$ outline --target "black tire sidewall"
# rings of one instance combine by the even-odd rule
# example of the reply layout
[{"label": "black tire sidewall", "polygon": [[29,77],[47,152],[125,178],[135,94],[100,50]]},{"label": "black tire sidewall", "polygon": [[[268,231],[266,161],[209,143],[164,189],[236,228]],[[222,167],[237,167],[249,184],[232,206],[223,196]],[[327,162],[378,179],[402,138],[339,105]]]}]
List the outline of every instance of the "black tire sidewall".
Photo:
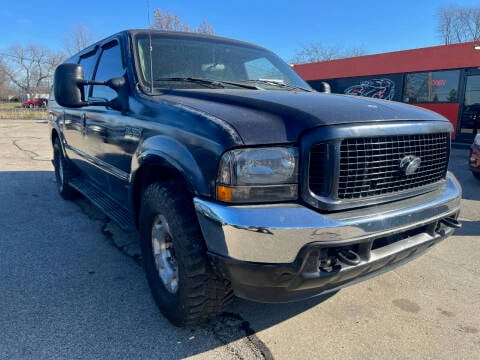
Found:
[{"label": "black tire sidewall", "polygon": [[[186,246],[199,246],[192,237],[201,236],[197,223],[187,223],[185,214],[194,211],[189,199],[180,195],[181,191],[179,185],[171,181],[154,184],[147,189],[143,198],[140,213],[140,225],[141,245],[143,264],[147,279],[154,298],[162,313],[174,324],[180,326],[185,325],[189,310],[184,307],[188,296],[189,280],[186,275],[185,264],[189,262]],[[152,249],[152,238],[151,229],[156,216],[160,214],[164,216],[169,225],[178,268],[179,285],[176,293],[169,292],[165,287],[157,271]]]},{"label": "black tire sidewall", "polygon": [[[78,196],[78,194],[75,189],[70,186],[69,181],[72,177],[72,171],[63,154],[61,143],[59,138],[56,138],[53,147],[54,151],[53,158],[54,166],[57,189],[61,197],[68,200],[73,199]],[[60,172],[64,172],[61,174],[64,176],[60,176]]]},{"label": "black tire sidewall", "polygon": [[[65,184],[65,175],[64,171],[65,167],[65,164],[63,160],[63,156],[61,147],[59,139],[57,138],[54,143],[54,165],[57,188],[60,195],[64,192]],[[63,173],[61,176],[60,172],[61,172],[63,168]],[[61,164],[63,166],[60,166],[60,162]]]}]

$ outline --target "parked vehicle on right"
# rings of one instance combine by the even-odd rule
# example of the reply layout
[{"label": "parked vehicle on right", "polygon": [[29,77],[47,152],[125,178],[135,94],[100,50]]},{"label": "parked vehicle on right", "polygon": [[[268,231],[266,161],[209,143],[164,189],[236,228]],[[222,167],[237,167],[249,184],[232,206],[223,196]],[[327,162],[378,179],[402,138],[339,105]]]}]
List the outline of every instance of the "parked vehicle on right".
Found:
[{"label": "parked vehicle on right", "polygon": [[480,134],[477,134],[475,137],[473,142],[470,148],[469,163],[469,167],[472,172],[473,175],[479,180],[480,180]]}]

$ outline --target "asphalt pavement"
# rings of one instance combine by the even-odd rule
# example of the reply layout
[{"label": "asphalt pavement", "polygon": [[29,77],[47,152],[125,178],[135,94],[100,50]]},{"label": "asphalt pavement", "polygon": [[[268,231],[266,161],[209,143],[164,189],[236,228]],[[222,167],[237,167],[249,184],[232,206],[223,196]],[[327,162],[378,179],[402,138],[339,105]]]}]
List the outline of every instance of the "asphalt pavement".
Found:
[{"label": "asphalt pavement", "polygon": [[56,192],[48,130],[46,121],[0,120],[0,359],[273,359],[478,359],[480,352],[480,183],[466,170],[468,149],[453,148],[450,166],[463,186],[461,219],[463,228],[419,258],[393,271],[342,290],[332,295],[292,304],[260,304],[237,299],[220,318],[198,327],[183,329],[172,326],[158,311],[151,297],[140,263],[136,234],[125,234],[85,200],[65,201]]}]

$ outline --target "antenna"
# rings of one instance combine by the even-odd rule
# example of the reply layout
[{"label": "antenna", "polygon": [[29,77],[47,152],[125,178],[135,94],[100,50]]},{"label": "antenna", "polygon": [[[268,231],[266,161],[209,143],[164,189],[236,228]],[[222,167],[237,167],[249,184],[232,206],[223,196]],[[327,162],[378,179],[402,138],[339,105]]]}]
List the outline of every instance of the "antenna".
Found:
[{"label": "antenna", "polygon": [[147,20],[149,28],[151,28],[150,13],[150,1],[148,0],[146,0],[147,6]]},{"label": "antenna", "polygon": [[150,90],[152,96],[153,94],[153,57],[152,52],[153,54],[152,40],[151,31],[152,27],[150,19],[150,1],[146,0],[147,2],[147,18],[149,30],[148,29],[149,39],[149,52],[150,72]]}]

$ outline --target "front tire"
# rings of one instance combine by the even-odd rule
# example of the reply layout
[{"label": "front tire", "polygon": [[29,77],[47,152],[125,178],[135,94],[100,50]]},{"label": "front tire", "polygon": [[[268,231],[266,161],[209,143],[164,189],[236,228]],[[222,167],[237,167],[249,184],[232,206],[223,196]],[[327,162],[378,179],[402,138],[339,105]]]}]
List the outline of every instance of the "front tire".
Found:
[{"label": "front tire", "polygon": [[80,195],[70,184],[70,180],[74,177],[75,173],[73,167],[64,156],[59,138],[57,137],[54,142],[53,149],[53,161],[54,165],[57,188],[58,192],[63,199],[70,200],[76,198]]},{"label": "front tire", "polygon": [[180,326],[191,325],[203,322],[220,314],[232,299],[233,295],[229,282],[217,276],[212,269],[207,257],[205,244],[195,215],[192,198],[181,184],[176,181],[168,181],[155,183],[147,187],[143,194],[140,212],[140,228],[143,263],[147,279],[154,298],[159,308],[165,317],[175,325]]}]

